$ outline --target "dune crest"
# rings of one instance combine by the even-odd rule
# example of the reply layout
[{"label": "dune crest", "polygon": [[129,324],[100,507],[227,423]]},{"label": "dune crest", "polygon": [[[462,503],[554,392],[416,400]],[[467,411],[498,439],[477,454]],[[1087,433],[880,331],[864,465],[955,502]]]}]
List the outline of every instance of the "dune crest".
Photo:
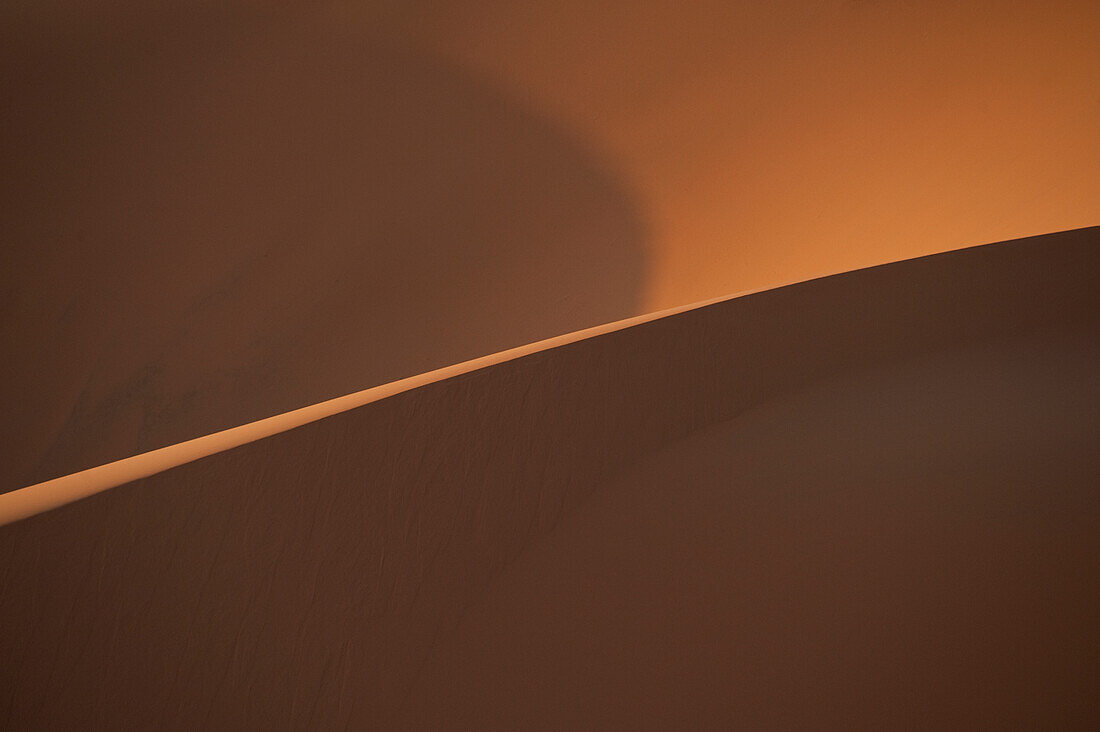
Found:
[{"label": "dune crest", "polygon": [[[141,479],[180,465],[289,430],[423,386],[536,353],[681,313],[766,291],[759,290],[734,294],[612,322],[517,347],[377,386],[253,422],[46,481],[0,495],[0,525],[22,519],[131,481]],[[789,283],[771,289],[787,287],[800,283]],[[831,273],[823,278],[845,273]]]},{"label": "dune crest", "polygon": [[5,266],[0,273],[0,340],[6,348],[0,424],[0,493],[493,352],[639,313],[647,262],[647,226],[630,190],[595,152],[513,96],[443,60],[374,33],[371,26],[331,23],[307,8],[251,12],[235,3],[125,2],[105,6],[66,38],[29,36],[0,51],[0,70],[12,102],[3,107]]},{"label": "dune crest", "polygon": [[120,485],[214,454],[283,432],[423,386],[528,355],[744,295],[749,293],[738,294],[630,318],[558,336],[402,379],[239,426],[15,490],[0,494],[0,526]]},{"label": "dune crest", "polygon": [[837,275],[699,307],[462,373],[159,472],[0,528],[0,719],[13,728],[483,728],[742,724],[968,727],[998,725],[1093,727],[1099,720],[1092,681],[1100,672],[1095,576],[1100,570],[1100,459],[1095,450],[1100,374],[1100,227],[973,248]]}]

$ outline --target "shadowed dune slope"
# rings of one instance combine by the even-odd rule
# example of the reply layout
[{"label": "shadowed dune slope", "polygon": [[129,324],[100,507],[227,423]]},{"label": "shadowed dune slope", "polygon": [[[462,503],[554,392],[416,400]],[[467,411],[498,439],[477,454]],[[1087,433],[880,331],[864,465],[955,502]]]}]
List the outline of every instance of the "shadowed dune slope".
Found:
[{"label": "shadowed dune slope", "polygon": [[1094,228],[963,250],[815,280],[716,304],[468,373],[220,453],[0,529],[0,720],[15,729],[63,728],[543,727],[772,726],[1095,726],[1100,659],[1096,578],[1100,569],[1100,458],[1096,454],[1100,359],[1100,229]]},{"label": "shadowed dune slope", "polygon": [[0,273],[0,338],[5,366],[0,388],[0,491],[12,489],[488,353],[635,314],[641,308],[645,228],[629,193],[584,146],[504,94],[437,59],[374,36],[368,27],[327,22],[313,12],[259,10],[239,3],[121,3],[91,9],[71,28],[45,22],[0,45],[6,99],[0,111],[5,258]]}]

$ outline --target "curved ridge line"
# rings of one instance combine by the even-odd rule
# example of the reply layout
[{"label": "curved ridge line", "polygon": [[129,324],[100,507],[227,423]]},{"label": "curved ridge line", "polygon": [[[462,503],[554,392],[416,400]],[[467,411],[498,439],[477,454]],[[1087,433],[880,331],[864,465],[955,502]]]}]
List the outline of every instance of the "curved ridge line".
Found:
[{"label": "curved ridge line", "polygon": [[761,288],[658,311],[557,336],[415,375],[160,448],[0,494],[0,526],[32,516],[118,486],[221,452],[280,433],[414,389],[525,356],[735,298],[772,288]]},{"label": "curved ridge line", "polygon": [[750,295],[843,274],[990,245],[989,243],[968,246],[791,281],[777,285],[747,290],[636,316],[560,335],[426,372],[150,451],[0,494],[0,526],[39,514],[109,489],[168,470],[172,468],[430,384],[526,356],[696,309]]}]

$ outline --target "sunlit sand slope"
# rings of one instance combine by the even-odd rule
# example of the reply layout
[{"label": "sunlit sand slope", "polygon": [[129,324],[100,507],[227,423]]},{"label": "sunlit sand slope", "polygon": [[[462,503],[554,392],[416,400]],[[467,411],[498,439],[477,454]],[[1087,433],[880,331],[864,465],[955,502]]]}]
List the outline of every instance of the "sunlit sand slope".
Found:
[{"label": "sunlit sand slope", "polygon": [[1100,570],[1100,459],[1096,455],[1100,228],[981,247],[844,274],[739,298],[518,359],[430,385],[215,455],[0,528],[0,719],[9,728],[229,728],[642,726],[860,726],[1087,725],[1099,719],[1094,692],[1100,668],[1095,580]]}]

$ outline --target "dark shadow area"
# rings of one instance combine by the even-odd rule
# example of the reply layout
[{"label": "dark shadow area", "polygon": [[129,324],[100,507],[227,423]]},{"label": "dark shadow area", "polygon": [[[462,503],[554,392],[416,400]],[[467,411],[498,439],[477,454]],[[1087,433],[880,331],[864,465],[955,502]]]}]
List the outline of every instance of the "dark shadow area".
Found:
[{"label": "dark shadow area", "polygon": [[1100,457],[1093,439],[1100,428],[1100,339],[1030,336],[930,355],[896,366],[851,374],[781,398],[664,448],[593,491],[592,498],[495,580],[431,652],[407,698],[404,725],[424,729],[466,725],[483,729],[653,728],[658,729],[931,729],[1094,728],[1100,717],[1094,691],[1100,663],[1100,592]]},{"label": "dark shadow area", "polygon": [[3,51],[4,258],[0,326],[5,375],[0,385],[2,490],[8,490],[477,356],[634,314],[640,306],[645,268],[645,228],[632,196],[583,146],[485,84],[422,54],[395,47],[364,27],[339,27],[299,8],[294,13],[185,3],[135,4],[42,17]]},{"label": "dark shadow area", "polygon": [[1100,596],[1100,456],[1095,449],[1100,399],[1100,227],[980,247],[833,276],[718,303],[440,381],[123,485],[0,529],[0,725],[16,729],[259,729],[885,728],[1096,727]]}]

